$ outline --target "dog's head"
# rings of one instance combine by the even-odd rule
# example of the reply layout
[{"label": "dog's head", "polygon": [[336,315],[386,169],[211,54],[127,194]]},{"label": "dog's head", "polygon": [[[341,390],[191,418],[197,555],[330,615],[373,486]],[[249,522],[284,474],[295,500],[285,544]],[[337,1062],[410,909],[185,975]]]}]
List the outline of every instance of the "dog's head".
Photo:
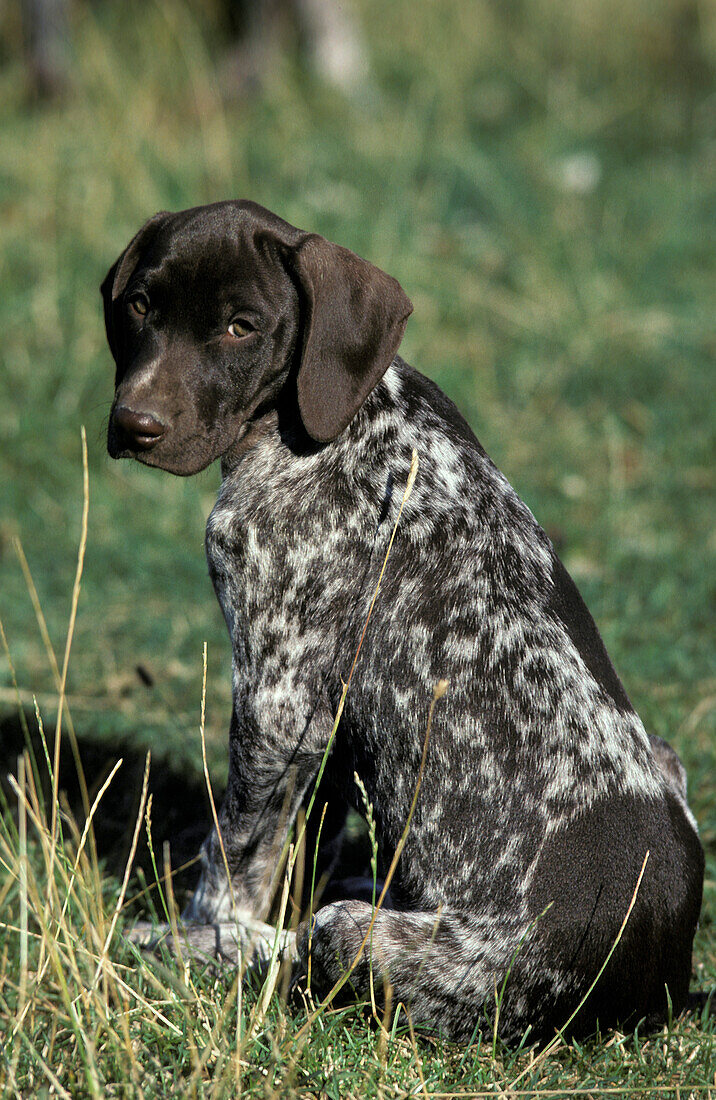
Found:
[{"label": "dog's head", "polygon": [[300,231],[252,202],[223,202],[178,213],[158,213],[143,226],[107,274],[102,287],[108,340],[116,363],[115,395],[109,422],[108,449],[112,457],[132,457],[182,476],[198,472],[230,449],[247,421],[283,398],[293,403],[308,435],[317,442],[331,441],[345,428],[392,361],[412,307],[398,282],[363,259],[319,236]]}]

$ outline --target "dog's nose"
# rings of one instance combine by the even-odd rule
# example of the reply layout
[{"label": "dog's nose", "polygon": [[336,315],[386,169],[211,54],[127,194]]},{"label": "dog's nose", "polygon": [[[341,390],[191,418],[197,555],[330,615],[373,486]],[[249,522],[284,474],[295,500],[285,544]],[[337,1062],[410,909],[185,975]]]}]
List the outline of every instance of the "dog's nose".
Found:
[{"label": "dog's nose", "polygon": [[134,450],[148,450],[156,444],[166,431],[166,426],[151,413],[135,411],[125,406],[121,405],[114,409],[113,417],[114,425],[125,438],[129,447]]}]

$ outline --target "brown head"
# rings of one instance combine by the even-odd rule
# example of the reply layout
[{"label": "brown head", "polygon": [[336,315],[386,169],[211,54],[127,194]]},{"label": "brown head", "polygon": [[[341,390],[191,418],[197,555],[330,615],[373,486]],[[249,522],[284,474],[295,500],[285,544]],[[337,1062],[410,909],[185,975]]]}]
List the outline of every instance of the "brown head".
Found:
[{"label": "brown head", "polygon": [[108,340],[116,363],[115,395],[109,422],[108,449],[111,457],[131,457],[180,475],[194,474],[230,450],[246,421],[282,401],[288,403],[312,440],[325,444],[343,431],[394,358],[412,307],[397,281],[353,253],[314,234],[304,233],[252,202],[230,201],[180,212],[155,214],[140,230],[110,270],[102,286]]}]

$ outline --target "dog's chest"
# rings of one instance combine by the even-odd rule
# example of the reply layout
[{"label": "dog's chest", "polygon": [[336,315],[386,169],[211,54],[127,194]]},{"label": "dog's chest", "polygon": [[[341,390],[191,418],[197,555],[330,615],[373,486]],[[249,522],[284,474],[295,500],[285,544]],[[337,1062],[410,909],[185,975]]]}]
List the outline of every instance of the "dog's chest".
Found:
[{"label": "dog's chest", "polygon": [[326,482],[315,469],[282,467],[280,455],[253,454],[250,468],[226,479],[207,524],[206,549],[210,575],[231,636],[235,669],[239,665],[258,680],[266,677],[268,661],[296,671],[324,668],[335,652],[336,639],[347,620],[357,576],[364,567],[369,550],[361,518],[354,512],[348,514],[326,504]]}]

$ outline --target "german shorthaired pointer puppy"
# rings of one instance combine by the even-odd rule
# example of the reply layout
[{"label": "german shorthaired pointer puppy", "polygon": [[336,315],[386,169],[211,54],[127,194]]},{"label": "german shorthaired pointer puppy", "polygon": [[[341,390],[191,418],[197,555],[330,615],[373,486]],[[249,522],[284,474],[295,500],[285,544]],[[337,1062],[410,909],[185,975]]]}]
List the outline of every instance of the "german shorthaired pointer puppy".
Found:
[{"label": "german shorthaired pointer puppy", "polygon": [[[498,994],[500,1033],[508,1040],[554,1034],[586,993],[616,940],[649,854],[628,922],[608,965],[574,1022],[573,1030],[657,1020],[685,1005],[702,888],[703,853],[686,799],[684,770],[668,744],[648,738],[605,651],[595,624],[546,535],[441,390],[395,355],[412,306],[397,281],[342,247],[294,227],[252,202],[226,202],[150,218],[111,269],[103,285],[108,340],[116,362],[116,391],[109,424],[108,452],[180,475],[193,475],[220,457],[223,482],[205,534],[209,569],[234,647],[228,791],[219,817],[233,889],[215,833],[204,844],[202,877],[186,918],[208,924],[246,914],[265,918],[278,851],[318,771],[364,625],[416,449],[419,461],[326,767],[321,796],[361,808],[353,773],[359,772],[373,806],[383,871],[397,849],[416,789],[434,685],[444,677],[450,688],[436,707],[415,811],[391,886],[391,907],[379,909],[372,931],[371,966],[418,1021],[464,1042],[490,1017]],[[324,906],[295,941],[304,966],[311,950],[313,986],[324,992],[350,967],[372,919],[371,904],[351,899]],[[354,993],[366,995],[370,977],[367,950],[350,977]]]}]

